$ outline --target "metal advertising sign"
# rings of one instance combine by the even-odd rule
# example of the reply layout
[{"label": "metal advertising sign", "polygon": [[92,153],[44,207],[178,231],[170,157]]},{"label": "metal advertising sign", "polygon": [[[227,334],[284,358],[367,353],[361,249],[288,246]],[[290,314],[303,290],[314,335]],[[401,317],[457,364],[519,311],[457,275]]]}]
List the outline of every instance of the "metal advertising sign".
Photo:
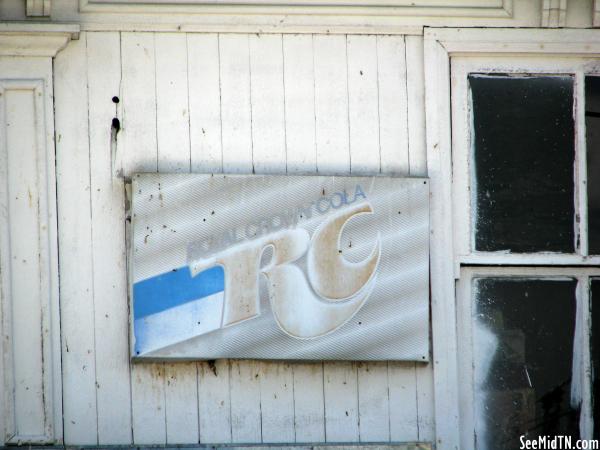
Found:
[{"label": "metal advertising sign", "polygon": [[414,178],[297,176],[140,174],[133,176],[131,261],[132,327],[132,356],[136,359],[206,359],[229,358],[347,360],[429,360],[428,265],[429,241],[428,180]]}]

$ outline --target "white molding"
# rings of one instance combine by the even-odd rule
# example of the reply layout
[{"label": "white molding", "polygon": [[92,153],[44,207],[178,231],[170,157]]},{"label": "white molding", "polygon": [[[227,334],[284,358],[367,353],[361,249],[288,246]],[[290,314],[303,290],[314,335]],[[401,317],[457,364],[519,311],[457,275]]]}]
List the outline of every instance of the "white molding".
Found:
[{"label": "white molding", "polygon": [[27,0],[26,5],[26,15],[29,17],[49,17],[51,9],[51,0]]},{"label": "white molding", "polygon": [[553,28],[564,27],[566,22],[567,0],[544,0],[542,10],[542,27]]},{"label": "white molding", "polygon": [[[319,9],[326,7],[342,7],[349,11],[354,10],[372,14],[390,14],[408,16],[471,17],[482,17],[486,18],[499,17],[513,17],[513,0],[481,0],[477,2],[470,0],[449,0],[437,2],[437,6],[431,6],[430,2],[422,0],[189,0],[185,1],[177,0],[166,0],[151,2],[142,2],[134,0],[79,0],[79,9],[81,13],[99,12],[108,13],[126,13],[143,14],[147,13],[194,14],[216,13],[225,10],[230,13],[240,12],[255,13],[273,13],[273,5],[288,9],[280,12],[288,14],[305,14],[318,13]],[[229,5],[235,7],[226,9]],[[251,11],[246,7],[252,7]]]},{"label": "white molding", "polygon": [[79,26],[72,24],[42,24],[27,22],[4,22],[0,24],[0,56],[37,56],[54,57],[58,51],[64,48],[71,39],[77,39],[79,35]]},{"label": "white molding", "polygon": [[[0,188],[0,247],[3,251],[0,255],[0,306],[2,310],[0,325],[2,340],[0,363],[0,402],[3,410],[0,414],[0,445],[5,441],[10,444],[34,443],[41,444],[62,443],[62,393],[56,212],[52,65],[51,58],[2,57],[0,68],[0,125],[3,138],[0,142],[0,168],[2,184]],[[32,102],[30,109],[24,116],[10,109],[24,103],[9,99],[9,95],[28,95]],[[7,196],[11,193],[28,192],[30,208],[24,207],[24,201]],[[30,137],[19,149],[18,133],[28,133]],[[15,153],[26,150],[30,156],[18,158]],[[29,274],[36,273],[31,281],[23,278],[23,273]],[[12,142],[7,131],[10,125],[12,132]],[[37,239],[29,239],[33,234]]]},{"label": "white molding", "polygon": [[76,21],[84,31],[145,31],[247,33],[314,33],[337,34],[399,34],[422,35],[423,26],[465,26],[528,27],[539,26],[541,6],[529,0],[161,0],[78,0],[79,12],[74,12],[60,2],[53,3],[53,17]]},{"label": "white molding", "polygon": [[449,54],[455,56],[460,55],[521,54],[588,56],[600,55],[600,33],[596,30],[590,29],[538,30],[505,28],[485,29],[433,28],[429,28],[425,31],[431,38],[437,40]]}]

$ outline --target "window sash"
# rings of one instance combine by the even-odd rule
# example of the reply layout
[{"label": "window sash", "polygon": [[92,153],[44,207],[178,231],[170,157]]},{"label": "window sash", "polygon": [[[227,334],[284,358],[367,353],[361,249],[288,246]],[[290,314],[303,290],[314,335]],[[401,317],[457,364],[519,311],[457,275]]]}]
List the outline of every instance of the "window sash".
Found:
[{"label": "window sash", "polygon": [[[451,70],[452,146],[453,178],[452,182],[454,241],[454,252],[456,268],[463,264],[579,265],[600,265],[600,255],[588,256],[587,211],[587,173],[585,149],[586,142],[585,131],[584,79],[586,75],[600,75],[600,59],[586,57],[564,58],[497,56],[491,57],[483,56],[475,58],[471,57],[455,56],[452,60]],[[574,200],[575,215],[579,220],[574,219],[575,237],[579,244],[575,253],[538,252],[533,253],[485,252],[474,250],[474,237],[473,225],[474,221],[473,158],[474,152],[472,131],[473,120],[469,86],[467,76],[471,73],[481,73],[553,75],[574,75],[574,119],[575,123]]]},{"label": "window sash", "polygon": [[576,295],[577,299],[576,319],[574,341],[576,345],[582,345],[582,357],[576,373],[580,378],[582,390],[582,401],[579,426],[581,439],[591,439],[593,434],[591,361],[590,346],[590,278],[600,277],[600,268],[584,268],[516,267],[462,267],[456,290],[458,358],[459,400],[459,409],[461,420],[461,449],[474,450],[475,448],[474,368],[473,313],[474,300],[472,287],[474,279],[484,277],[498,277],[530,279],[541,279],[574,278],[578,280]]}]

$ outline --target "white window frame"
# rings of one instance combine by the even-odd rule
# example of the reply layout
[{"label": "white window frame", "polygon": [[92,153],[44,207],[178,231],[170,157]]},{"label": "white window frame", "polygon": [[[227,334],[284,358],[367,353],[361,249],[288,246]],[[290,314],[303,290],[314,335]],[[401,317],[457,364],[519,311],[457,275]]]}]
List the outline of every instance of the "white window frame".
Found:
[{"label": "white window frame", "polygon": [[[451,65],[468,59],[492,62],[499,67],[503,59],[505,64],[512,58],[515,70],[519,69],[523,73],[536,71],[535,66],[545,59],[550,64],[557,62],[552,72],[556,74],[562,64],[573,62],[573,68],[568,72],[583,74],[582,62],[600,58],[600,30],[474,29],[430,28],[424,32],[425,62],[427,157],[431,194],[431,238],[430,245],[432,333],[433,346],[436,441],[438,449],[464,449],[460,437],[472,432],[472,424],[460,416],[459,401],[464,401],[464,380],[458,365],[458,357],[468,346],[465,336],[457,333],[457,316],[456,279],[462,276],[461,264],[505,264],[509,265],[548,264],[572,265],[599,264],[597,258],[586,258],[582,255],[552,255],[491,255],[486,259],[477,259],[465,252],[465,220],[454,223],[458,215],[465,214],[469,197],[453,180],[461,170],[460,162],[469,152],[470,144],[464,133],[469,131],[467,111],[453,110],[451,95],[460,95],[461,89],[451,77]],[[577,149],[581,149],[586,137],[581,133],[584,119],[583,112],[579,109],[576,117]],[[462,108],[469,104],[465,83],[462,87]],[[582,96],[583,83],[577,83],[577,96]],[[576,199],[581,205],[583,192],[579,188]],[[585,173],[580,163],[577,172]],[[453,167],[453,159],[457,160],[458,167]],[[566,273],[570,269],[559,269]],[[457,126],[457,130],[452,129],[453,124]]]}]

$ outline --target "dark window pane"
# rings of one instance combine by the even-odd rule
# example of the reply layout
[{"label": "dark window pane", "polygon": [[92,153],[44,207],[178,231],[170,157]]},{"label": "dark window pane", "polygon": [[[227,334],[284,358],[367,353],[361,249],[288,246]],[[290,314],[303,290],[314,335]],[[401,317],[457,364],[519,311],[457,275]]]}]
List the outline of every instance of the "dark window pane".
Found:
[{"label": "dark window pane", "polygon": [[477,278],[474,283],[474,317],[473,324],[475,425],[477,448],[481,450],[500,449],[514,449],[520,447],[519,436],[525,435],[529,438],[545,435],[569,435],[576,439],[579,435],[579,410],[571,407],[570,399],[571,393],[572,361],[576,305],[576,280],[505,278]]},{"label": "dark window pane", "polygon": [[573,108],[573,78],[569,76],[523,76],[481,75],[471,74],[469,80],[472,95],[474,138],[475,208],[475,249],[479,251],[494,251],[507,250],[520,253],[548,251],[573,253],[575,249],[574,228],[574,131]]},{"label": "dark window pane", "polygon": [[596,255],[600,254],[600,77],[586,77],[585,84],[586,123],[588,182],[588,219],[589,253]]},{"label": "dark window pane", "polygon": [[593,386],[593,404],[594,432],[594,439],[600,439],[600,279],[593,279],[591,282],[591,320],[592,324],[591,329],[591,351]]}]

